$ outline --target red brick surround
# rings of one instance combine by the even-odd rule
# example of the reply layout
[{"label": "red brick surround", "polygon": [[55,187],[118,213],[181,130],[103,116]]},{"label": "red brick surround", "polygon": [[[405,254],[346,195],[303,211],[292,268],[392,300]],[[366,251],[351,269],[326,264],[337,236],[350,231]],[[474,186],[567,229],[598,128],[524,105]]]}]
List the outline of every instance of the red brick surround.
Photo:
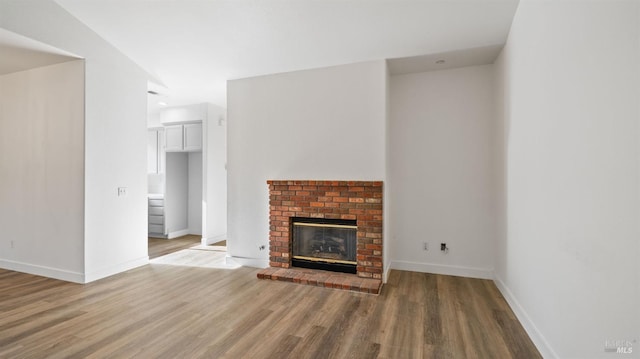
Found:
[{"label": "red brick surround", "polygon": [[382,181],[345,181],[269,180],[270,208],[270,267],[289,268],[291,265],[291,240],[290,235],[291,217],[342,219],[357,220],[357,276],[365,278],[382,279],[382,225],[383,221],[382,200]]}]

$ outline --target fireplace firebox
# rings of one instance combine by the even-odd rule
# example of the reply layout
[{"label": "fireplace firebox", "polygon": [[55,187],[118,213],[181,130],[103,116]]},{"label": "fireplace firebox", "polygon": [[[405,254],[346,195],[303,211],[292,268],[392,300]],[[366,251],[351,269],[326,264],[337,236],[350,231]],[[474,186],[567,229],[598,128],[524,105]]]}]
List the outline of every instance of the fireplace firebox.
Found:
[{"label": "fireplace firebox", "polygon": [[307,218],[291,217],[292,266],[298,267],[327,270],[348,273],[357,273],[356,253],[357,249],[357,220]]}]

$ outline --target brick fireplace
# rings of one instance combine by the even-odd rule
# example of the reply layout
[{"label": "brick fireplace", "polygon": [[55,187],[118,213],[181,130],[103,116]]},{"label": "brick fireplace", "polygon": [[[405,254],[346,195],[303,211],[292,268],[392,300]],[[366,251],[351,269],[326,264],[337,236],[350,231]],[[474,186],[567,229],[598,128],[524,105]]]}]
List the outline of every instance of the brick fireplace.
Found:
[{"label": "brick fireplace", "polygon": [[[260,278],[279,277],[291,275],[291,281],[305,282],[330,287],[378,293],[381,284],[383,265],[382,260],[383,196],[382,181],[269,180],[270,227],[269,246],[270,269],[259,275]],[[291,238],[292,222],[294,218],[354,220],[357,226],[356,245],[356,274],[334,274],[330,272],[292,268],[292,245]],[[339,283],[326,283],[331,279]],[[323,280],[319,281],[315,280],[318,276]]]}]

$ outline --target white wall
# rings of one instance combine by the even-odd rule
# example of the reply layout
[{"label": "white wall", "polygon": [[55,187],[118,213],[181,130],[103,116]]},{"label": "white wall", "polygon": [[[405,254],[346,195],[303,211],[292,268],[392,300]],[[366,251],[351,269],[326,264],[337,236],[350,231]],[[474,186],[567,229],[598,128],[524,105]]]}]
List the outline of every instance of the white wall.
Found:
[{"label": "white wall", "polygon": [[[85,141],[86,145],[85,184],[85,260],[86,280],[91,281],[148,263],[147,228],[147,169],[146,142],[147,135],[146,118],[146,75],[131,64],[112,63],[101,57],[90,62],[93,66],[87,65]],[[127,197],[117,197],[117,187],[127,187]]]},{"label": "white wall", "polygon": [[[162,126],[160,115],[160,109],[156,109],[158,110],[152,110],[147,112],[147,127],[150,128],[157,128]],[[152,97],[150,97],[154,95],[148,95],[147,102],[148,102],[155,100],[157,100]],[[148,104],[148,108],[152,105]]]},{"label": "white wall", "polygon": [[203,157],[202,152],[192,152],[188,154],[188,206],[187,210],[188,220],[188,228],[189,234],[202,235],[203,201]]},{"label": "white wall", "polygon": [[80,60],[0,76],[0,227],[2,231],[0,238],[0,267],[74,281],[82,281],[84,270],[84,225],[83,221],[84,201],[84,141],[82,136],[84,129],[84,61]]},{"label": "white wall", "polygon": [[188,234],[189,226],[188,218],[189,196],[189,154],[185,152],[168,152],[166,155],[166,182],[165,205],[165,213],[166,229],[168,233],[168,238],[173,238]]},{"label": "white wall", "polygon": [[269,227],[268,220],[269,209],[267,179],[385,180],[386,65],[383,60],[356,64],[237,80],[228,82],[228,250],[231,256],[249,258],[249,264],[268,266],[268,250],[260,251],[258,247],[264,245],[268,248]]},{"label": "white wall", "polygon": [[227,238],[227,233],[227,138],[226,109],[210,104],[207,109],[207,118],[203,123],[203,136],[205,136],[203,143],[203,168],[205,185],[203,191],[203,217],[205,222],[203,228],[203,244],[211,244]]},{"label": "white wall", "polygon": [[505,48],[496,64],[498,94],[503,94],[498,107],[503,127],[504,184],[503,209],[506,218],[497,249],[496,274],[499,287],[538,346],[547,357],[578,358],[606,357],[604,349],[606,340],[635,340],[632,357],[640,357],[639,259],[640,247],[639,103],[640,93],[640,3],[631,1],[557,2],[521,1]]},{"label": "white wall", "polygon": [[202,152],[167,152],[166,158],[165,220],[169,239],[189,234],[198,235],[202,235],[203,201],[203,177]]},{"label": "white wall", "polygon": [[382,279],[386,284],[391,266],[391,260],[395,255],[394,249],[396,240],[393,235],[394,231],[394,224],[391,217],[393,199],[391,192],[393,177],[390,172],[391,168],[392,153],[390,145],[391,141],[391,131],[392,121],[390,111],[390,76],[391,76],[388,61],[385,70],[385,80],[386,84],[385,89],[385,176],[385,182],[383,185],[383,241],[383,272]]},{"label": "white wall", "polygon": [[[85,73],[85,141],[84,266],[85,281],[90,281],[147,263],[147,209],[146,199],[147,187],[146,164],[146,102],[147,74],[117,50],[51,0],[33,1],[16,1],[8,0],[0,2],[0,27],[86,58]],[[117,187],[127,187],[127,197],[117,197]]]},{"label": "white wall", "polygon": [[[495,155],[491,145],[495,129],[494,118],[493,73],[492,64],[448,70],[391,76],[390,85],[390,143],[389,177],[391,184],[391,207],[393,268],[417,271],[489,278],[493,277],[493,251],[495,235],[495,186],[493,164]],[[447,255],[440,251],[442,241],[450,248]],[[428,242],[428,251],[423,250],[423,242]]]}]

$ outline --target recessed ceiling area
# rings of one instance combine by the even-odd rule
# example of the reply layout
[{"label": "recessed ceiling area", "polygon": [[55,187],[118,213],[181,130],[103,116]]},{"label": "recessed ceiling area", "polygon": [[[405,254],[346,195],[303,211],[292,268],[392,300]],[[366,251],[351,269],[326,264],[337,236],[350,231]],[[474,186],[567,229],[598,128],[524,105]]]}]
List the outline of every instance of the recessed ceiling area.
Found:
[{"label": "recessed ceiling area", "polygon": [[392,59],[388,60],[389,71],[391,75],[397,75],[449,69],[470,66],[491,64],[495,61],[503,47],[503,44],[484,47],[460,50],[434,54]]},{"label": "recessed ceiling area", "polygon": [[[226,107],[226,80],[375,60],[396,59],[446,53],[456,57],[442,65],[470,62],[463,59],[468,53],[472,58],[482,51],[458,52],[462,50],[498,48],[504,45],[518,4],[517,0],[345,0],[336,1],[316,0],[218,0],[214,1],[78,0],[56,0],[59,4],[155,77],[165,86],[169,105],[203,102],[209,102]],[[408,71],[412,68],[420,70],[419,60],[392,60],[393,67]]]},{"label": "recessed ceiling area", "polygon": [[55,64],[79,59],[79,57],[64,51],[3,29],[0,29],[0,61],[0,75],[2,75]]}]

